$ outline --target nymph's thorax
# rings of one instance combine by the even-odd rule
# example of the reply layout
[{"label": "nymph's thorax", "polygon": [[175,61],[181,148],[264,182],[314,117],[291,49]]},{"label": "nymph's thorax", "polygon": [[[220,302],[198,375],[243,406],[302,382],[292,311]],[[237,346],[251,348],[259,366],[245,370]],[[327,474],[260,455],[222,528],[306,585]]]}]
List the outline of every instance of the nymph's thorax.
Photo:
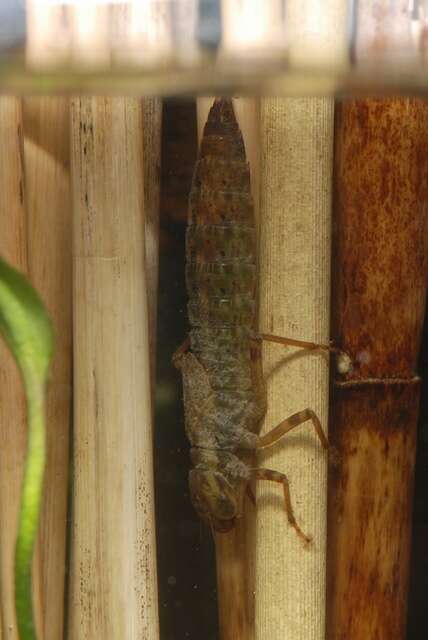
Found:
[{"label": "nymph's thorax", "polygon": [[261,421],[264,416],[266,408],[266,395],[262,386],[251,384],[245,389],[219,389],[213,388],[210,374],[193,353],[187,353],[181,356],[179,365],[182,371],[185,414],[186,433],[193,447],[210,450],[229,451],[236,451],[240,449],[254,449]]},{"label": "nymph's thorax", "polygon": [[233,483],[237,483],[242,481],[248,482],[250,475],[248,465],[243,461],[233,452],[215,449],[205,449],[192,447],[191,452],[191,459],[193,467],[197,469],[208,469],[220,472]]}]

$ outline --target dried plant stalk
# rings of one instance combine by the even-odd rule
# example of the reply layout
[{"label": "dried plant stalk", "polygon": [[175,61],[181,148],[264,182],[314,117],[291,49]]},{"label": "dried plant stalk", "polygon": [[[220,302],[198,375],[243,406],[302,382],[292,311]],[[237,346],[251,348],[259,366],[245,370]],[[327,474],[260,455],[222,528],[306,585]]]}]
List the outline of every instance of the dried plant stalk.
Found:
[{"label": "dried plant stalk", "polygon": [[[280,336],[323,343],[329,340],[329,287],[331,186],[333,133],[333,103],[327,99],[264,99],[261,106],[261,149],[262,159],[260,197],[260,331]],[[324,638],[327,459],[310,423],[306,423],[289,434],[266,454],[260,455],[259,465],[285,473],[289,479],[296,519],[306,534],[312,537],[312,544],[306,548],[288,525],[280,491],[260,482],[257,492],[256,564],[255,569],[256,639],[280,640],[284,638],[320,640]],[[328,361],[323,354],[268,343],[264,347],[264,372],[268,386],[268,410],[264,428],[265,432],[293,413],[309,408],[316,412],[325,432],[327,428],[328,400]]]},{"label": "dried plant stalk", "polygon": [[[261,116],[261,151],[262,161],[260,195],[260,330],[267,333],[319,343],[329,340],[330,251],[333,127],[333,102],[327,99],[268,100],[262,101]],[[327,460],[310,426],[306,424],[260,458],[263,465],[288,474],[296,517],[306,534],[312,536],[312,546],[306,550],[287,525],[280,499],[276,499],[271,487],[259,487],[258,492],[256,559],[256,606],[255,623],[257,640],[281,640],[285,637],[295,640],[323,640],[325,636],[326,566]],[[317,414],[325,432],[328,418],[328,359],[319,353],[267,344],[265,348],[264,369],[268,384],[268,411],[265,422],[265,431],[296,411],[310,408]],[[313,19],[316,14],[317,59],[311,64],[345,64],[345,39],[348,5],[340,0],[320,2],[290,0],[285,7],[289,55],[292,60],[303,62],[308,59],[307,41],[314,36]]]},{"label": "dried plant stalk", "polygon": [[162,100],[158,98],[144,98],[142,102],[143,114],[143,142],[144,164],[145,234],[145,257],[147,288],[149,333],[151,366],[151,378],[154,384],[155,376],[156,334],[159,242],[159,218],[160,184],[161,140],[162,114]]},{"label": "dried plant stalk", "polygon": [[[10,640],[18,640],[15,612],[14,593],[14,561],[22,476],[27,443],[26,412],[24,395],[21,381],[14,360],[2,341],[0,351],[0,508],[2,526],[0,528],[0,602],[2,630],[1,636]],[[0,139],[2,143],[2,152],[0,156],[0,214],[1,218],[0,251],[2,257],[15,267],[28,275],[27,236],[27,228],[23,155],[22,116],[21,100],[10,97],[0,97]],[[33,568],[34,609],[37,629],[42,639],[43,617],[41,591],[40,544],[36,543]]]},{"label": "dried plant stalk", "polygon": [[345,101],[337,107],[335,175],[335,246],[333,302],[333,337],[351,356],[354,368],[344,376],[336,375],[332,399],[331,441],[341,455],[339,465],[331,474],[329,506],[329,581],[328,638],[332,640],[404,639],[405,631],[415,439],[419,397],[419,380],[415,374],[425,306],[427,266],[427,228],[426,205],[428,194],[428,103],[415,99]]},{"label": "dried plant stalk", "polygon": [[75,640],[83,636],[118,640],[159,638],[158,622],[153,478],[147,292],[144,256],[143,123],[141,102],[135,99],[113,98],[84,98],[73,100],[71,105],[74,214],[74,274],[75,404],[74,448],[75,460],[70,618],[70,639]]},{"label": "dried plant stalk", "polygon": [[71,295],[71,202],[69,168],[69,102],[67,98],[26,98],[23,103],[25,179],[25,192],[28,215],[28,262],[31,281],[43,298],[53,322],[55,334],[55,350],[47,401],[47,454],[43,512],[41,522],[41,537],[43,572],[44,640],[58,640],[63,637],[67,507],[68,492],[69,436],[71,420],[72,325]]}]

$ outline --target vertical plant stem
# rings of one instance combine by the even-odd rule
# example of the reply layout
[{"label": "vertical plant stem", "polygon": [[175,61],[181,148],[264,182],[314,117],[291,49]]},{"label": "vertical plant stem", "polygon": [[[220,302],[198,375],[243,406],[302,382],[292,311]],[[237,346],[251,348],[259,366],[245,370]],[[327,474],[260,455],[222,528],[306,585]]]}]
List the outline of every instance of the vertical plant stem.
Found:
[{"label": "vertical plant stem", "polygon": [[71,413],[72,331],[71,289],[71,202],[69,168],[69,102],[67,98],[26,98],[23,103],[24,133],[25,187],[28,215],[28,258],[31,280],[44,299],[53,322],[55,335],[55,351],[47,400],[47,458],[43,514],[41,524],[41,539],[42,545],[45,640],[57,640],[63,636],[64,616],[64,598],[69,449],[69,437]]},{"label": "vertical plant stem", "polygon": [[[325,344],[329,338],[329,290],[331,187],[333,134],[333,102],[328,99],[263,99],[261,109],[261,136],[262,158],[260,210],[261,227],[260,270],[260,332]],[[259,457],[258,465],[285,473],[289,479],[295,517],[303,531],[313,539],[308,549],[287,523],[282,491],[271,483],[260,483],[257,489],[256,572],[256,640],[271,639],[320,640],[324,638],[325,604],[327,457],[311,425],[306,422]],[[269,343],[264,345],[264,372],[268,388],[268,409],[263,432],[267,432],[284,419],[296,412],[309,408],[317,414],[326,433],[328,412],[328,359],[323,354]]]},{"label": "vertical plant stem", "polygon": [[[331,176],[333,137],[333,103],[329,99],[267,100],[261,102],[261,139],[262,157],[260,215],[261,222],[260,309],[260,331],[308,341],[325,342],[329,337]],[[255,627],[257,640],[291,638],[295,640],[321,640],[325,637],[326,565],[327,459],[311,427],[306,423],[260,457],[259,466],[270,467],[288,475],[296,518],[303,529],[314,540],[309,548],[304,548],[287,523],[281,494],[266,484],[259,486],[257,495]],[[264,427],[265,431],[296,411],[309,408],[316,412],[326,432],[328,415],[328,360],[319,353],[267,344],[264,349],[264,367],[268,385],[268,410]],[[341,1],[290,0],[285,7],[289,59],[299,64],[340,65],[346,62],[346,32],[348,4]],[[317,59],[313,60],[306,44],[315,37],[317,42]],[[314,18],[317,24],[314,37]]]},{"label": "vertical plant stem", "polygon": [[148,333],[147,289],[144,255],[143,122],[141,101],[127,98],[84,98],[71,100],[71,125],[74,210],[74,330],[75,396],[73,517],[71,595],[69,632],[71,640],[85,637],[118,640],[154,640],[159,637],[158,623],[150,387],[150,357]]},{"label": "vertical plant stem", "polygon": [[[262,156],[260,212],[261,225],[260,306],[260,330],[266,333],[320,343],[329,340],[330,252],[333,128],[333,102],[328,99],[266,99],[261,102],[261,142]],[[257,640],[284,640],[323,640],[325,636],[327,475],[327,456],[307,422],[259,457],[259,465],[280,471],[288,475],[296,519],[306,534],[312,537],[311,547],[305,548],[287,523],[282,495],[276,488],[259,483],[257,495],[255,627]],[[317,414],[326,433],[328,420],[328,358],[319,353],[267,344],[264,348],[264,368],[268,386],[268,410],[264,426],[265,432],[294,412],[309,408]],[[288,51],[289,58],[298,64],[340,65],[346,62],[346,37],[348,5],[340,0],[290,0],[285,7]],[[317,42],[317,59],[313,61],[307,43],[315,37]]]},{"label": "vertical plant stem", "polygon": [[[1,342],[0,352],[0,512],[3,525],[0,529],[0,586],[2,635],[9,640],[18,640],[14,596],[14,561],[22,478],[27,445],[27,433],[25,400],[21,381],[15,364],[7,348]],[[2,145],[2,152],[0,156],[0,212],[2,231],[0,235],[0,254],[9,264],[28,274],[27,245],[27,231],[23,158],[22,120],[21,101],[10,97],[0,97],[0,138]],[[33,562],[33,596],[37,630],[40,638],[42,627],[41,577],[40,550],[37,542]]]},{"label": "vertical plant stem", "polygon": [[249,577],[248,566],[249,537],[247,532],[248,518],[242,518],[231,532],[223,534],[215,533],[218,606],[220,640],[250,640],[253,636],[252,620],[248,589],[248,581]]},{"label": "vertical plant stem", "polygon": [[142,102],[143,114],[143,141],[144,163],[145,235],[145,258],[147,285],[149,334],[151,367],[151,379],[154,384],[155,376],[156,335],[157,309],[158,270],[159,244],[159,219],[160,185],[161,141],[162,117],[162,100],[158,98],[144,98]]},{"label": "vertical plant stem", "polygon": [[335,375],[332,399],[332,442],[339,452],[339,464],[331,473],[329,508],[329,582],[328,639],[366,640],[383,639],[405,640],[405,633],[415,436],[419,399],[419,381],[415,374],[425,306],[427,264],[428,104],[415,99],[345,101],[337,106],[335,172],[334,279],[332,314],[334,340],[352,357],[353,369],[343,376]]}]

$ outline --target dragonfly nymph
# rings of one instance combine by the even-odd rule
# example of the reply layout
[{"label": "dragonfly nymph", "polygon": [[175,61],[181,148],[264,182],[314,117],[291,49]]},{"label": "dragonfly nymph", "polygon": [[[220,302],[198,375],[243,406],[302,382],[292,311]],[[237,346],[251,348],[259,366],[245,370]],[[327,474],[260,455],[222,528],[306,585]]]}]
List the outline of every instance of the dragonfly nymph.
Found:
[{"label": "dragonfly nymph", "polygon": [[195,168],[189,202],[189,214],[186,238],[186,274],[189,320],[191,327],[189,338],[174,354],[174,363],[182,371],[186,432],[191,444],[192,469],[189,476],[191,498],[198,515],[208,522],[215,531],[224,532],[231,530],[242,513],[245,494],[252,480],[268,480],[282,484],[288,521],[304,541],[309,541],[296,522],[292,507],[288,480],[285,474],[255,466],[255,451],[274,444],[287,432],[308,420],[312,422],[323,447],[327,448],[328,444],[320,423],[313,411],[306,409],[286,419],[265,435],[258,435],[266,412],[267,395],[262,369],[261,347],[263,339],[309,347],[319,346],[258,334],[257,329],[257,281],[256,232],[253,202],[250,185],[250,169],[246,157],[244,141],[235,116],[231,99],[217,99],[211,108],[202,138],[199,155]]}]

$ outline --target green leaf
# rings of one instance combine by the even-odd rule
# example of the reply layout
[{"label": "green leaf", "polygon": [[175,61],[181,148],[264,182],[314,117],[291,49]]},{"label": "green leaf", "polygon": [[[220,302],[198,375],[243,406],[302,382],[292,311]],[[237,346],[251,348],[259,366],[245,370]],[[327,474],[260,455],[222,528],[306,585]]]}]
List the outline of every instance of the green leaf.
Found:
[{"label": "green leaf", "polygon": [[19,521],[15,555],[15,599],[18,628],[20,640],[36,640],[36,635],[32,603],[32,583],[31,572],[33,551],[37,533],[42,496],[45,461],[45,442],[46,438],[45,409],[46,382],[53,349],[53,333],[51,323],[41,300],[26,278],[0,258],[0,332],[13,355],[21,373],[27,402],[28,440],[24,477],[22,488]]}]

